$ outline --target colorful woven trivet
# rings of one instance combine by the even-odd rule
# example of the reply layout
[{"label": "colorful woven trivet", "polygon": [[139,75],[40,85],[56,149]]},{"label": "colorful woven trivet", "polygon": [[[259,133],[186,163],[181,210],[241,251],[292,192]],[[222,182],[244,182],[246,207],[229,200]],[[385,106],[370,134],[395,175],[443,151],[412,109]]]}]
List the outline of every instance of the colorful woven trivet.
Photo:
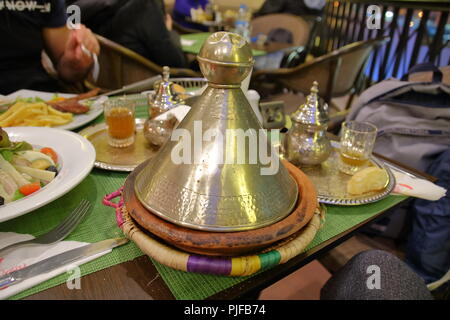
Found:
[{"label": "colorful woven trivet", "polygon": [[[314,238],[317,232],[321,227],[325,219],[326,207],[324,206],[319,207],[310,221],[304,228],[292,236],[257,254],[237,257],[215,257],[191,254],[172,247],[164,243],[145,232],[137,225],[129,215],[125,207],[121,196],[123,188],[103,198],[103,204],[115,208],[117,224],[122,230],[125,236],[132,241],[146,254],[157,261],[165,265],[175,269],[187,272],[233,276],[246,276],[251,275],[261,270],[269,268],[288,261],[292,258],[303,252],[308,245]],[[118,204],[111,201],[116,198],[120,198]]]}]

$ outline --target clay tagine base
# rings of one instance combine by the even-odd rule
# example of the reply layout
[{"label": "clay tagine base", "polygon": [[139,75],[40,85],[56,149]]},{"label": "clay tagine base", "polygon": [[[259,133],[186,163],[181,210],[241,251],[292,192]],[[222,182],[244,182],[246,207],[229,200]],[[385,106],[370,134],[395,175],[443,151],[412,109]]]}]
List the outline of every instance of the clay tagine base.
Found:
[{"label": "clay tagine base", "polygon": [[296,233],[310,221],[318,205],[316,191],[311,181],[301,170],[283,159],[285,166],[298,185],[299,195],[297,203],[293,212],[281,221],[265,227],[253,230],[234,232],[208,232],[185,228],[171,223],[153,214],[142,205],[135,195],[134,188],[135,180],[140,171],[146,167],[147,161],[138,166],[128,177],[124,186],[123,197],[125,206],[131,216],[140,227],[168,243],[185,251],[198,254],[214,256],[235,256],[259,251]]}]

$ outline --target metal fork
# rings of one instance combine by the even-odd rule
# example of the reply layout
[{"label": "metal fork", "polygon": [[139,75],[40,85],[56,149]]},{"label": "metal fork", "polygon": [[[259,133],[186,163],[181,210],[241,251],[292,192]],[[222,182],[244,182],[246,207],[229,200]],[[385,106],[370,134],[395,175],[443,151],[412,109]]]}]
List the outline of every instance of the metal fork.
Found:
[{"label": "metal fork", "polygon": [[77,207],[56,227],[47,233],[30,240],[27,240],[15,243],[1,249],[0,250],[0,256],[6,252],[14,248],[21,247],[26,245],[35,244],[50,244],[58,242],[62,240],[72,232],[75,228],[82,220],[90,208],[91,206],[90,202],[84,199],[83,199]]}]

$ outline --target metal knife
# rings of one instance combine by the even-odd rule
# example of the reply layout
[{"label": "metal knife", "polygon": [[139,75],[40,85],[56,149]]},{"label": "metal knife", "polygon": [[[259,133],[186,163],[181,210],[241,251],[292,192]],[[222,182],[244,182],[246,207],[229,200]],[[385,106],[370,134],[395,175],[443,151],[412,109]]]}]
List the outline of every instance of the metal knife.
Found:
[{"label": "metal knife", "polygon": [[102,94],[105,96],[112,96],[120,94],[124,94],[130,92],[139,92],[147,90],[152,90],[155,82],[162,80],[162,75],[158,75],[153,77],[127,85],[119,89]]},{"label": "metal knife", "polygon": [[106,251],[124,244],[129,240],[125,238],[118,238],[114,239],[110,239],[91,244],[62,253],[51,257],[31,265],[25,268],[8,274],[0,278],[0,290],[5,289],[5,288],[38,275],[52,271],[56,269],[70,264],[78,260],[92,256]]}]

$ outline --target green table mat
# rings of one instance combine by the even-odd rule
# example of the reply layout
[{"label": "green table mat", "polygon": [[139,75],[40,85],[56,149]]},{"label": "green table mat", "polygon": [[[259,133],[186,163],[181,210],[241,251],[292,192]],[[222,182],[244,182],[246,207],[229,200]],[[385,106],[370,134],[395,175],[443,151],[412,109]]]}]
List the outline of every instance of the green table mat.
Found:
[{"label": "green table mat", "polygon": [[[76,241],[95,242],[114,237],[123,236],[116,224],[114,209],[102,205],[101,201],[104,196],[118,189],[125,181],[127,174],[94,169],[84,181],[64,196],[45,206],[28,214],[0,224],[0,232],[13,232],[29,234],[36,236],[46,233],[59,223],[83,198],[90,200],[93,205],[92,211],[67,239]],[[203,299],[243,281],[249,277],[235,277],[217,276],[188,273],[172,269],[153,261],[159,273],[172,292],[176,299]],[[329,206],[325,224],[308,248],[309,249],[345,231],[406,199],[402,196],[390,196],[378,202],[361,206],[349,207]],[[81,266],[81,272],[83,276],[139,257],[144,254],[133,243],[129,243],[121,247],[114,249],[111,253]],[[66,282],[68,275],[63,274],[16,295],[10,299],[20,299]],[[147,114],[146,99],[139,95],[133,96],[138,102],[139,106],[136,113],[136,117],[145,118]],[[94,123],[103,121],[101,116]]]},{"label": "green table mat", "polygon": [[[202,46],[205,41],[211,33],[206,32],[204,33],[196,33],[181,35],[181,39],[192,41],[194,41],[195,42],[191,45],[187,46],[182,44],[182,48],[183,52],[195,54],[199,53]],[[261,56],[266,54],[266,51],[262,50],[260,50],[252,49],[253,56]]]}]

